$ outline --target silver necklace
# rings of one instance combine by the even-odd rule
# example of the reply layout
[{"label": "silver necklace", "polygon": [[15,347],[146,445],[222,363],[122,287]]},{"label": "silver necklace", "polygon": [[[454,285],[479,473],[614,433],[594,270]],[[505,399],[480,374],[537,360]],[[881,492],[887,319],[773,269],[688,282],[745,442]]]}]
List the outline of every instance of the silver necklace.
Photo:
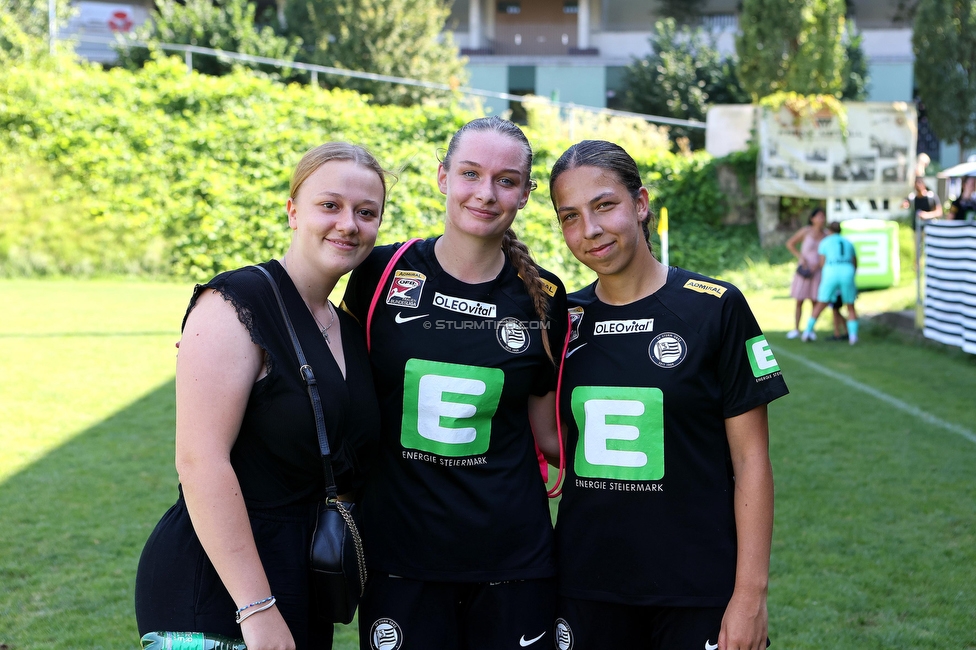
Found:
[{"label": "silver necklace", "polygon": [[334,309],[330,301],[328,305],[331,317],[330,322],[324,328],[321,323],[317,318],[313,312],[311,312],[316,323],[319,327],[322,334],[327,344],[331,343],[329,336],[328,331],[332,326],[334,324],[336,315]]},{"label": "silver necklace", "polygon": [[[329,300],[328,305],[331,318],[327,326],[323,326],[316,316],[314,312],[302,296],[303,301],[308,309],[319,329],[327,344],[331,344],[328,332],[335,322],[336,316],[334,308]],[[281,260],[281,265],[287,273],[288,271],[284,255]]]}]

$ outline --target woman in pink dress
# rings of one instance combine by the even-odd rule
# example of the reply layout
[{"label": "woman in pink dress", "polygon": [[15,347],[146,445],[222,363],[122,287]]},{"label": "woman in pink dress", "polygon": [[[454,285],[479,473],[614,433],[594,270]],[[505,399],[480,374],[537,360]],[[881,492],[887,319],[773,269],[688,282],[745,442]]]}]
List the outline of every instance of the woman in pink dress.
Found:
[{"label": "woman in pink dress", "polygon": [[[799,264],[810,272],[808,276],[803,275],[799,267],[794,275],[790,290],[790,296],[796,300],[795,317],[795,327],[787,334],[787,338],[793,339],[799,336],[803,301],[809,301],[812,307],[816,301],[821,275],[818,250],[819,243],[828,233],[825,228],[826,220],[826,215],[823,209],[818,207],[811,214],[808,220],[808,225],[800,229],[787,240],[786,246],[792,255],[798,260]],[[800,249],[795,248],[800,243]]]}]

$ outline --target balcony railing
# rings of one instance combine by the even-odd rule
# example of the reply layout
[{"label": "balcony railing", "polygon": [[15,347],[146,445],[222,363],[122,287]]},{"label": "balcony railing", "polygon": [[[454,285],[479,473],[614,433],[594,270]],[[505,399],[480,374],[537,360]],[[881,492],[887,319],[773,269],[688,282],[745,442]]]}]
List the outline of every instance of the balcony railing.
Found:
[{"label": "balcony railing", "polygon": [[554,25],[548,24],[523,23],[516,25],[495,25],[495,38],[490,41],[492,53],[498,55],[567,55],[577,48],[577,28],[575,24]]}]

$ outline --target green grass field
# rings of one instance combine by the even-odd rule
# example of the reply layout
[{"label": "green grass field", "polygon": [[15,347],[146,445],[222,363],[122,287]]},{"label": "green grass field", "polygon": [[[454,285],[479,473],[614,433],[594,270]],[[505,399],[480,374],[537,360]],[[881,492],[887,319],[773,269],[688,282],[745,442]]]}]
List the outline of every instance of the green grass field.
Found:
[{"label": "green grass field", "polygon": [[[786,341],[793,307],[783,291],[750,293],[750,301],[770,339],[793,393],[770,407],[773,457],[777,494],[769,608],[774,648],[976,648],[976,371],[974,357],[868,328],[857,347],[839,343]],[[176,339],[191,286],[133,281],[0,280],[0,444],[0,645],[10,650],[138,648],[132,605],[135,568],[144,541],[162,513],[175,500],[173,375]],[[864,295],[858,304],[864,313],[913,304],[913,288],[907,286]],[[335,648],[355,649],[355,628],[342,628]],[[826,313],[819,323],[825,332],[830,322]]]}]

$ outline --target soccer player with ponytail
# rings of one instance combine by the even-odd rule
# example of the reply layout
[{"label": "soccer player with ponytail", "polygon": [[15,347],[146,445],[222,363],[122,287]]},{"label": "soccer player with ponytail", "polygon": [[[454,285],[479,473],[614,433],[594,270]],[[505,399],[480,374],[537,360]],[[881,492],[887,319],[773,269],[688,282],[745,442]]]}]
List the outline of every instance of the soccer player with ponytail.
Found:
[{"label": "soccer player with ponytail", "polygon": [[524,133],[511,122],[492,116],[471,121],[454,134],[438,170],[438,187],[447,199],[444,233],[440,237],[377,248],[349,281],[343,304],[366,327],[383,426],[380,459],[367,484],[363,505],[363,533],[370,579],[359,612],[361,648],[460,650],[551,647],[555,604],[555,563],[546,489],[540,475],[534,440],[549,457],[558,456],[555,426],[556,362],[566,331],[566,295],[559,278],[537,266],[511,226],[535,185],[530,178],[532,152]]},{"label": "soccer player with ponytail", "polygon": [[550,176],[550,192],[565,242],[575,257],[595,273],[595,282],[569,296],[572,328],[562,370],[560,405],[566,440],[566,480],[556,525],[560,596],[554,634],[557,650],[703,650],[762,650],[768,639],[766,602],[773,517],[773,476],[769,458],[767,404],[789,392],[777,362],[742,293],[731,284],[659,262],[651,252],[649,197],[633,157],[613,142],[587,140],[571,146],[556,162]]}]

